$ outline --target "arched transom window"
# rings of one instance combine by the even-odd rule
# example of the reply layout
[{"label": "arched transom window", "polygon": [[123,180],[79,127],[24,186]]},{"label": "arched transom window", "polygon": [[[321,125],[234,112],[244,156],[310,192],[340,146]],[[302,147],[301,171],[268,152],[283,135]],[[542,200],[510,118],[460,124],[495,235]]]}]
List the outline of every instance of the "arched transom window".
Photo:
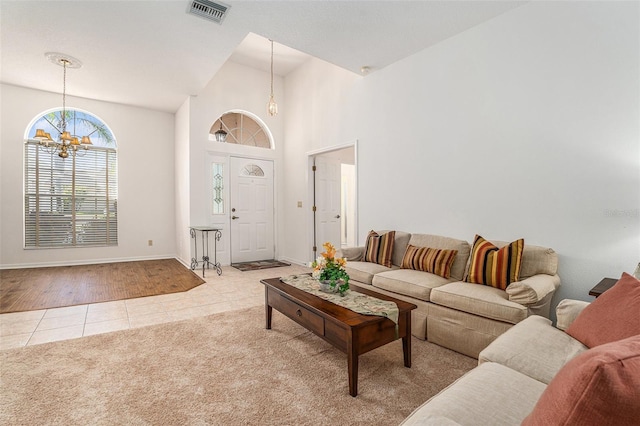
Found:
[{"label": "arched transom window", "polygon": [[[47,248],[89,246],[117,246],[117,158],[116,141],[113,134],[106,124],[92,114],[80,110],[66,109],[63,127],[62,122],[62,110],[55,110],[35,118],[26,135],[24,157],[24,209],[25,217],[24,242],[25,248]],[[73,136],[89,136],[91,141],[87,149],[69,149],[67,158],[60,157],[60,138],[63,128]],[[38,140],[37,130],[51,135],[48,143]]]},{"label": "arched transom window", "polygon": [[255,119],[247,114],[240,112],[230,112],[222,115],[219,119],[215,121],[210,130],[210,139],[222,142],[272,149],[270,137],[265,128]]}]

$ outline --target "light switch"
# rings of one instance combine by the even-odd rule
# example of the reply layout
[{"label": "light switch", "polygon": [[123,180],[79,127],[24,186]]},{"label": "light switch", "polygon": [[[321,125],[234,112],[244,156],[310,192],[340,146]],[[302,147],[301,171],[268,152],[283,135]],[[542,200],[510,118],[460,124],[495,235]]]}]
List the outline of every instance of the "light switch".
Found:
[{"label": "light switch", "polygon": [[297,207],[300,208],[302,208],[302,201],[298,201],[297,203]]}]

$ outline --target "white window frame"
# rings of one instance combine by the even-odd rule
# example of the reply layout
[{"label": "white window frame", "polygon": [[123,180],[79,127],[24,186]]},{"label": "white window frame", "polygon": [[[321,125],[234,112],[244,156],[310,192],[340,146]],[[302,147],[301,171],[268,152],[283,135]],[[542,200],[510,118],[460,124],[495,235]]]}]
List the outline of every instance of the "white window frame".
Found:
[{"label": "white window frame", "polygon": [[[78,155],[71,153],[67,159],[60,158],[57,152],[49,152],[41,147],[36,139],[25,139],[24,152],[24,249],[41,249],[87,247],[105,247],[118,245],[117,202],[118,193],[117,176],[117,150],[113,147],[94,146]],[[31,128],[42,115],[31,123],[27,132],[31,132]],[[87,112],[100,124],[104,124],[101,120]]]}]

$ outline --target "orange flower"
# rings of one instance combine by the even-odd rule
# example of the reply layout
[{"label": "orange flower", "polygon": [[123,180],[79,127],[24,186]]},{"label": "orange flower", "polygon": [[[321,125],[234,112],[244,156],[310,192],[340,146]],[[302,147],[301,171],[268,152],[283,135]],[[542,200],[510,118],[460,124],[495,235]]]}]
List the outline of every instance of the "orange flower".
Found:
[{"label": "orange flower", "polygon": [[323,244],[324,249],[325,247],[326,252],[322,253],[322,256],[328,259],[333,259],[337,250],[334,247],[330,242],[327,242]]},{"label": "orange flower", "polygon": [[346,258],[339,258],[338,257],[337,262],[340,265],[338,266],[344,267],[346,264]]}]

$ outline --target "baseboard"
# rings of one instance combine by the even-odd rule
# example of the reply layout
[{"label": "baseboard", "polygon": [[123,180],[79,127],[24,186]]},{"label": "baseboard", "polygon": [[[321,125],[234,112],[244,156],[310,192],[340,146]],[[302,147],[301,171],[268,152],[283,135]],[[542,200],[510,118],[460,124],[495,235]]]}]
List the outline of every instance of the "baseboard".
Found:
[{"label": "baseboard", "polygon": [[[71,266],[98,264],[139,261],[152,260],[172,259],[173,258],[184,264],[180,259],[177,259],[175,255],[158,255],[154,256],[146,256],[122,258],[97,259],[66,261],[45,262],[35,263],[0,265],[0,270],[7,269],[39,268],[46,267]],[[190,265],[184,265],[188,267]]]}]

